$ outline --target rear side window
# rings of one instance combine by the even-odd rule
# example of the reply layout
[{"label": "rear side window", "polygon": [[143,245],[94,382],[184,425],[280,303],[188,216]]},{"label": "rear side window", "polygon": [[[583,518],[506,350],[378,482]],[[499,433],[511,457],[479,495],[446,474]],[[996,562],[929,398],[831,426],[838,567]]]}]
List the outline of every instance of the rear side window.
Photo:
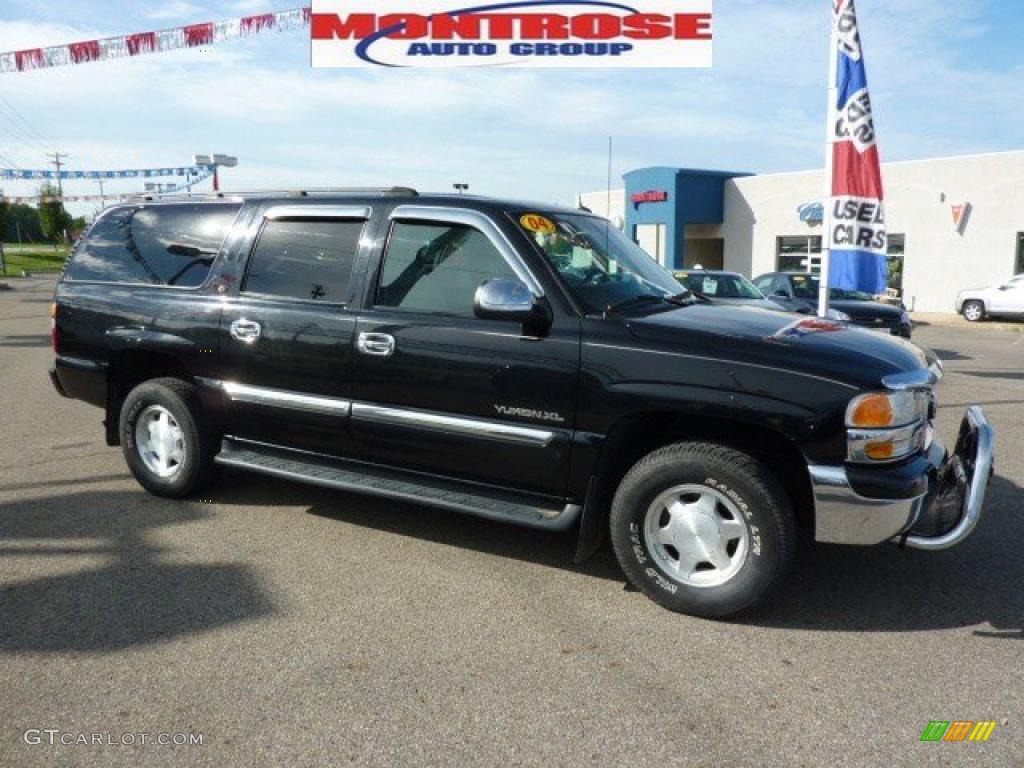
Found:
[{"label": "rear side window", "polygon": [[136,283],[182,287],[197,287],[206,280],[216,256],[240,208],[240,204],[202,203],[155,206],[129,206],[116,209],[103,216],[76,247],[66,273],[67,278],[73,280]]},{"label": "rear side window", "polygon": [[478,230],[460,225],[396,222],[393,227],[383,265],[376,303],[380,306],[427,312],[472,316],[475,292],[482,283],[494,278],[515,277],[514,273],[488,238]]},{"label": "rear side window", "polygon": [[243,291],[288,298],[335,303],[347,303],[351,276],[364,221],[298,219],[294,220],[271,220],[266,223],[251,256]]}]

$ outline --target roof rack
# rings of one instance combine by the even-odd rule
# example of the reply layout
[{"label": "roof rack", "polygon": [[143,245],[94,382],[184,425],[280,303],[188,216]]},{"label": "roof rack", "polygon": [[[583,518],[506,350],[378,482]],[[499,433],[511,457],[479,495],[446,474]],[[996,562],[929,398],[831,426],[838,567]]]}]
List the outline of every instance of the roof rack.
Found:
[{"label": "roof rack", "polygon": [[236,199],[249,196],[263,196],[286,195],[290,197],[304,197],[320,194],[347,194],[388,197],[419,197],[419,192],[411,187],[394,186],[390,187],[334,187],[290,189],[230,190],[231,191],[157,194],[140,192],[128,199],[150,201],[165,201],[224,199]]}]

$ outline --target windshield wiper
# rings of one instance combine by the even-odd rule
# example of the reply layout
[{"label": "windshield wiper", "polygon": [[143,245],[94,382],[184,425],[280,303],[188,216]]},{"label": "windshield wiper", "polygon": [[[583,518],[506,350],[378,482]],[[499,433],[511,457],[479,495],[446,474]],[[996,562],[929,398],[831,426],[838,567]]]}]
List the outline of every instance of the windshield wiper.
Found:
[{"label": "windshield wiper", "polygon": [[679,306],[688,306],[694,303],[694,295],[688,291],[676,295],[654,294],[639,294],[607,306],[605,310],[605,315],[611,315],[633,307],[637,307],[652,303],[667,303]]}]

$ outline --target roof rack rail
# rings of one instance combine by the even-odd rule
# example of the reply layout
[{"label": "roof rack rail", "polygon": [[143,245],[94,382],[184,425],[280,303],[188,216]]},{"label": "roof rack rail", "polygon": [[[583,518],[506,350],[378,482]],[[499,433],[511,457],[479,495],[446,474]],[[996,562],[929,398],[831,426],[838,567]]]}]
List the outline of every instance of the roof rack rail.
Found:
[{"label": "roof rack rail", "polygon": [[178,201],[183,200],[236,199],[247,196],[261,196],[284,195],[291,197],[306,197],[318,194],[348,194],[395,197],[419,197],[419,192],[411,187],[393,186],[391,187],[333,187],[290,189],[272,189],[189,192],[184,192],[164,194],[145,192],[130,195],[127,199],[151,201]]}]

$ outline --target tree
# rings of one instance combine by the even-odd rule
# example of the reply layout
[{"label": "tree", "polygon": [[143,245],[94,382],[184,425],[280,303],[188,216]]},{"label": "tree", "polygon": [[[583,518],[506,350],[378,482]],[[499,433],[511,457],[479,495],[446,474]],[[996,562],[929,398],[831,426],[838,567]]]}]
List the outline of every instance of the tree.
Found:
[{"label": "tree", "polygon": [[[44,237],[55,241],[64,239],[67,231],[72,228],[72,218],[65,208],[62,201],[53,201],[47,202],[41,200],[39,206],[39,220]],[[58,189],[49,184],[44,184],[40,189],[39,194],[43,197],[55,197],[60,194]]]},{"label": "tree", "polygon": [[10,204],[5,200],[0,199],[0,242],[2,242],[7,229],[8,216],[10,211]]},{"label": "tree", "polygon": [[19,203],[14,203],[9,206],[5,231],[0,232],[4,242],[38,242],[43,239],[38,210],[34,207]]}]

